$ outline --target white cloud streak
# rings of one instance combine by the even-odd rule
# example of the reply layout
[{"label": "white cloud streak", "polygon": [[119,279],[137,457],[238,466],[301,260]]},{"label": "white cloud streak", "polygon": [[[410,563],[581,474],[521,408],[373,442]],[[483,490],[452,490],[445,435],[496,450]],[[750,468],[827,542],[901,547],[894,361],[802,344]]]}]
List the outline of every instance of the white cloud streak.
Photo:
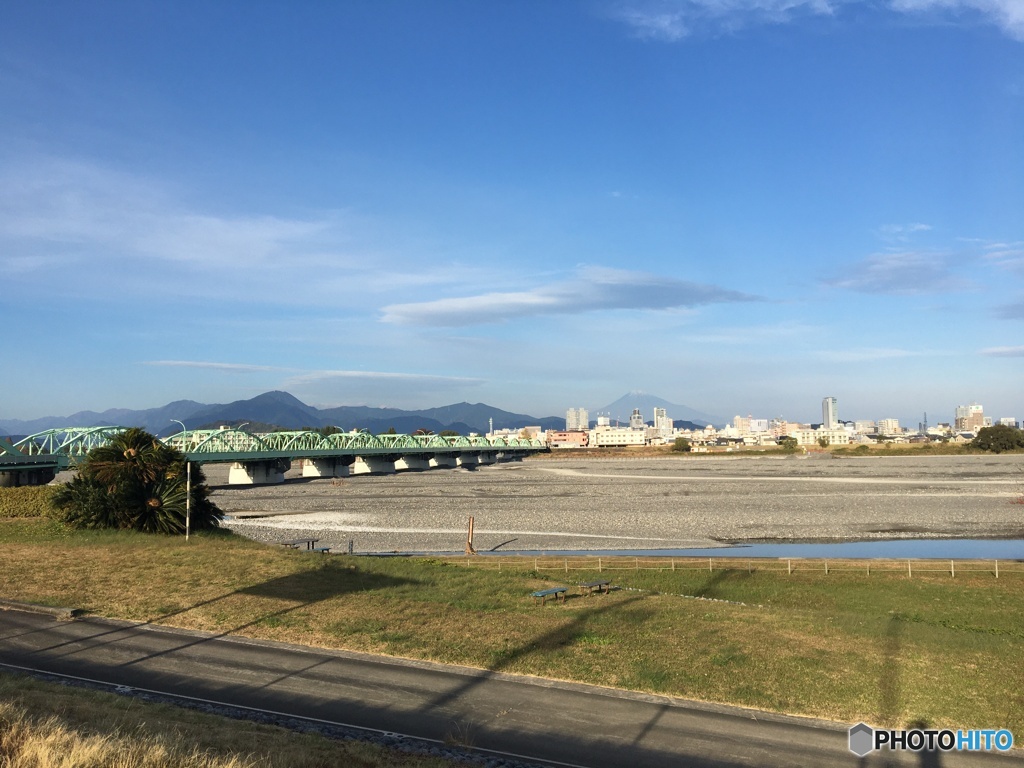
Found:
[{"label": "white cloud streak", "polygon": [[383,372],[355,370],[324,370],[309,372],[290,378],[287,384],[304,384],[341,379],[342,380],[389,381],[430,384],[477,385],[486,383],[486,379],[471,377],[464,377],[409,373]]},{"label": "white cloud streak", "polygon": [[851,266],[843,276],[822,281],[827,286],[865,293],[911,295],[969,290],[973,286],[970,282],[954,275],[950,269],[948,256],[929,252],[908,251],[904,252],[875,254]]},{"label": "white cloud streak", "polygon": [[981,355],[996,357],[1024,357],[1024,346],[1004,346],[1000,347],[993,347],[980,350]]},{"label": "white cloud streak", "polygon": [[171,360],[159,360],[155,361],[143,361],[144,365],[161,367],[186,368],[220,371],[228,373],[256,373],[275,372],[294,373],[284,384],[289,385],[299,385],[332,380],[388,381],[433,384],[479,385],[487,381],[481,378],[402,372],[390,372],[359,370],[305,370],[286,367],[205,361]]},{"label": "white cloud streak", "polygon": [[179,367],[242,373],[259,372],[277,372],[295,370],[280,367],[257,365],[199,361],[164,360],[144,361],[144,365],[163,367]]},{"label": "white cloud streak", "polygon": [[523,291],[486,293],[470,296],[414,303],[394,304],[383,308],[382,320],[387,323],[432,326],[460,326],[498,322],[543,315],[573,314],[614,309],[657,310],[684,308],[717,303],[759,301],[758,297],[718,287],[632,271],[592,267],[580,269],[574,279]]},{"label": "white cloud streak", "polygon": [[925,353],[915,352],[897,348],[858,348],[856,349],[846,349],[821,351],[817,354],[821,359],[829,362],[850,363],[857,363],[896,359],[919,356]]},{"label": "white cloud streak", "polygon": [[300,243],[308,250],[310,242],[333,226],[329,219],[303,221],[267,216],[220,217],[184,210],[158,188],[129,175],[83,163],[49,160],[6,174],[0,181],[0,237],[54,258],[54,254],[78,254],[87,249],[102,253],[107,260],[146,258],[215,268],[265,263]]},{"label": "white cloud streak", "polygon": [[917,14],[931,12],[950,12],[956,15],[967,13],[977,13],[983,18],[997,25],[1007,35],[1017,40],[1024,41],[1024,3],[1020,0],[891,0],[891,8],[898,12]]},{"label": "white cloud streak", "polygon": [[[638,39],[672,43],[699,32],[715,34],[760,24],[783,24],[808,16],[834,16],[846,6],[867,4],[866,0],[639,0],[616,5],[610,15],[627,26]],[[958,21],[973,16],[997,26],[1010,37],[1024,42],[1024,3],[1019,0],[889,0],[881,7],[903,16],[910,15],[927,22],[930,18]]]}]

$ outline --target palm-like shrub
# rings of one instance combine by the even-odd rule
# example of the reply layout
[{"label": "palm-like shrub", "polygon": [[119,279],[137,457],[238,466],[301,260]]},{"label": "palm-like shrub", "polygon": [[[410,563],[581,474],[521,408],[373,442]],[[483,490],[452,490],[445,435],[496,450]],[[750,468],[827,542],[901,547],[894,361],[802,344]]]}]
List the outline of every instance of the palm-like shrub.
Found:
[{"label": "palm-like shrub", "polygon": [[[77,477],[56,492],[51,501],[61,519],[73,526],[83,528],[116,528],[168,534],[184,533],[187,501],[186,458],[180,451],[165,445],[143,429],[131,428],[115,436],[106,445],[93,449],[79,466]],[[197,464],[192,470],[190,523],[194,530],[217,527],[223,514],[209,499],[209,493],[202,470]]]}]

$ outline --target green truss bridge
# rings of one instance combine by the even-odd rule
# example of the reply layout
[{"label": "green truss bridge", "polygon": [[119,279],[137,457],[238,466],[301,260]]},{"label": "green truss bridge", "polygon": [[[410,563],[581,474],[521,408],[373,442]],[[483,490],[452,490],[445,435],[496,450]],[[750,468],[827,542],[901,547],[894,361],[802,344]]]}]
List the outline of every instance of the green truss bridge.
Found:
[{"label": "green truss bridge", "polygon": [[[188,460],[195,463],[230,463],[229,484],[258,484],[283,482],[283,473],[296,461],[302,462],[303,477],[342,477],[359,474],[389,474],[397,471],[452,467],[472,467],[517,459],[548,449],[540,440],[430,435],[370,434],[366,432],[342,432],[326,435],[311,431],[289,431],[260,434],[227,428],[212,430],[189,430],[164,438],[163,442],[184,452]],[[15,443],[0,440],[0,486],[48,483],[57,471],[72,468],[93,448],[102,445],[126,427],[104,427],[52,429],[29,436]]]}]

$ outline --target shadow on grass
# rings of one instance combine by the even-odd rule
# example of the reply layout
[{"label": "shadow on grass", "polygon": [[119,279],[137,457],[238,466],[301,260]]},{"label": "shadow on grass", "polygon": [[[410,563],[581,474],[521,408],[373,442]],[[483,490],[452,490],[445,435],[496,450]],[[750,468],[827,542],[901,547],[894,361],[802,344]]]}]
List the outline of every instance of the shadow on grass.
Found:
[{"label": "shadow on grass", "polygon": [[[551,653],[573,644],[587,634],[587,628],[590,621],[601,614],[619,610],[644,599],[641,595],[621,601],[607,603],[603,606],[583,611],[575,616],[569,623],[559,626],[503,654],[501,658],[491,664],[483,674],[468,678],[459,686],[438,696],[427,705],[426,710],[439,708],[461,697],[494,675],[505,670],[524,657],[537,653]],[[638,614],[636,619],[641,622],[645,616]]]},{"label": "shadow on grass", "polygon": [[692,596],[696,597],[721,599],[722,595],[719,590],[720,586],[732,578],[738,576],[741,578],[749,578],[748,572],[731,569],[724,569],[716,572],[709,577],[702,586],[692,592]]},{"label": "shadow on grass", "polygon": [[[189,606],[165,613],[134,626],[153,626],[196,609],[213,605],[239,595],[244,595],[293,602],[290,606],[260,614],[247,621],[219,632],[199,637],[171,648],[125,661],[119,666],[129,666],[238,633],[259,624],[270,622],[329,599],[359,592],[389,589],[418,582],[414,580],[364,572],[355,567],[318,554],[310,557],[322,558],[318,567],[279,577],[197,602]],[[67,641],[39,650],[54,651],[68,645],[67,656],[118,642],[125,628],[117,627],[97,633],[89,637],[87,647],[81,647],[85,641]]]}]

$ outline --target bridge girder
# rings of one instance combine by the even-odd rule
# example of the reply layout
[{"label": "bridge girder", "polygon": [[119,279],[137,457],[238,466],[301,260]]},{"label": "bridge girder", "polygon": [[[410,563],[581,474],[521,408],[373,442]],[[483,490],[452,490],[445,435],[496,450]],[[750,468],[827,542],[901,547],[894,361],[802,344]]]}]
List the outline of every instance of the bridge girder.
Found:
[{"label": "bridge girder", "polygon": [[[400,455],[405,451],[417,454],[451,451],[458,453],[486,450],[536,451],[546,448],[539,440],[455,436],[390,434],[374,435],[366,431],[334,433],[326,436],[314,431],[292,431],[258,434],[228,427],[228,429],[188,430],[164,438],[164,443],[185,453],[191,460],[205,462],[336,456],[355,456],[362,450],[378,456],[387,452]],[[31,457],[52,456],[61,467],[83,458],[92,449],[106,444],[111,438],[128,428],[119,426],[102,426],[86,428],[72,427],[47,430],[27,437],[12,446],[18,456]],[[7,460],[18,460],[8,451]]]}]

